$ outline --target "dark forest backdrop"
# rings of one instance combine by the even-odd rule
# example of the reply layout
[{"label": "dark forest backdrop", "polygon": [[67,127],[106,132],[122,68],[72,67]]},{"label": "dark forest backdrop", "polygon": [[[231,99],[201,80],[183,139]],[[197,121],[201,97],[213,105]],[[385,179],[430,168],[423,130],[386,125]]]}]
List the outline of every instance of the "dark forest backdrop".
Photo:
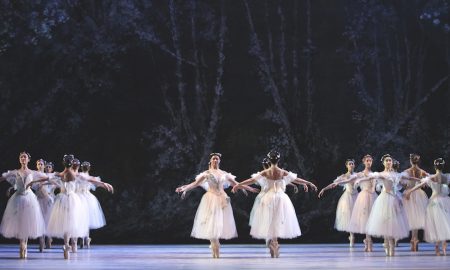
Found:
[{"label": "dark forest backdrop", "polygon": [[[71,153],[93,164],[93,173],[114,185],[116,192],[113,196],[101,190],[95,192],[103,206],[109,224],[104,228],[93,232],[94,243],[152,243],[195,242],[189,236],[196,209],[203,191],[199,188],[182,201],[174,191],[177,186],[191,181],[196,174],[207,168],[208,154],[213,151],[223,153],[222,169],[233,172],[239,181],[260,169],[260,161],[272,147],[283,152],[282,166],[323,187],[344,171],[344,160],[349,157],[359,159],[368,152],[375,156],[374,169],[380,169],[379,156],[391,152],[401,163],[402,169],[408,168],[408,153],[421,153],[424,168],[430,172],[433,158],[450,156],[450,102],[449,1],[437,0],[341,0],[337,1],[317,0],[285,1],[278,0],[158,1],[120,0],[88,1],[67,0],[15,1],[1,0],[0,6],[0,169],[4,171],[18,167],[18,153],[25,149],[32,154],[31,167],[38,157],[55,162],[59,170],[62,154]],[[321,201],[314,194],[294,194],[290,188],[288,193],[294,203],[304,235],[292,242],[345,241],[347,235],[333,231],[334,212],[341,190],[330,191]],[[240,238],[231,242],[251,242],[248,232],[248,217],[255,195],[245,196],[241,193],[231,196]],[[0,195],[0,209],[4,210],[8,198]],[[0,192],[4,195],[8,185],[1,183]]]}]

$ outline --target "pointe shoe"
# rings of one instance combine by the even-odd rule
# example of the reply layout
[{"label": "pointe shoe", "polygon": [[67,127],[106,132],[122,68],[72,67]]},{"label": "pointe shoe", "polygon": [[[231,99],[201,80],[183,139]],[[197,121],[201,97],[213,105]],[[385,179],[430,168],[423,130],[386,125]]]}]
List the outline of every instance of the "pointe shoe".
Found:
[{"label": "pointe shoe", "polygon": [[51,249],[52,245],[52,238],[48,237],[47,238],[46,244],[45,248],[47,249]]},{"label": "pointe shoe", "polygon": [[373,252],[373,244],[372,240],[369,240],[368,243],[368,252]]},{"label": "pointe shoe", "polygon": [[73,241],[71,245],[71,249],[72,253],[76,253],[77,251],[77,245],[75,241]]},{"label": "pointe shoe", "polygon": [[446,256],[446,254],[447,242],[443,242],[442,245],[443,255]]},{"label": "pointe shoe", "polygon": [[417,239],[413,241],[414,249],[413,251],[416,252],[420,251],[419,250],[418,246],[419,240]]},{"label": "pointe shoe", "polygon": [[39,252],[43,252],[43,251],[45,244],[44,245],[45,239],[44,238],[40,238],[39,247]]},{"label": "pointe shoe", "polygon": [[388,256],[391,257],[395,256],[395,244],[391,246],[389,246],[389,252]]},{"label": "pointe shoe", "polygon": [[89,237],[87,237],[85,243],[87,249],[91,248],[90,247],[90,244],[92,239]]},{"label": "pointe shoe", "polygon": [[278,242],[271,241],[270,245],[271,253],[271,257],[274,258],[278,258],[280,253],[279,252],[280,247],[278,243]]},{"label": "pointe shoe", "polygon": [[63,248],[64,255],[64,259],[69,259],[70,255],[69,256],[70,245],[64,245]]},{"label": "pointe shoe", "polygon": [[25,257],[25,255],[24,250],[25,252],[25,246],[22,244],[21,243],[19,253],[19,257],[20,259],[24,259]]},{"label": "pointe shoe", "polygon": [[273,247],[272,242],[272,240],[269,240],[267,245],[269,249],[271,257],[272,258],[276,257],[275,256]]},{"label": "pointe shoe", "polygon": [[440,256],[441,255],[440,250],[439,244],[435,245],[435,250],[436,256]]},{"label": "pointe shoe", "polygon": [[349,247],[352,248],[354,247],[354,238],[355,240],[354,236],[350,236],[348,237],[349,241]]},{"label": "pointe shoe", "polygon": [[279,258],[280,252],[279,253],[280,247],[280,246],[277,242],[276,245],[274,249],[274,252],[275,258]]},{"label": "pointe shoe", "polygon": [[386,256],[389,256],[389,245],[386,241],[384,244],[383,242],[383,245]]},{"label": "pointe shoe", "polygon": [[363,240],[364,246],[364,252],[368,252],[369,250],[369,241],[366,239]]}]

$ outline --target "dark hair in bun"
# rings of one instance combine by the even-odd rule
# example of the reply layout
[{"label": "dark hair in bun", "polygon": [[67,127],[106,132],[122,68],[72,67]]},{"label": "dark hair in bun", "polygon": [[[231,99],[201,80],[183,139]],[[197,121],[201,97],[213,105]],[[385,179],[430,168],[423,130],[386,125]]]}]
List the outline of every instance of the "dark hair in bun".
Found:
[{"label": "dark hair in bun", "polygon": [[80,163],[79,159],[75,158],[72,160],[72,166],[75,167],[79,167],[80,165]]},{"label": "dark hair in bun", "polygon": [[443,170],[445,164],[445,160],[443,158],[439,158],[434,160],[434,165],[435,169],[439,170]]},{"label": "dark hair in bun", "polygon": [[89,171],[91,166],[90,162],[86,161],[83,161],[81,164],[81,168],[83,172],[85,172]]},{"label": "dark hair in bun", "polygon": [[411,153],[410,155],[410,159],[411,163],[415,165],[418,164],[419,164],[420,160],[420,155],[419,155],[415,153]]},{"label": "dark hair in bun", "polygon": [[262,165],[264,169],[268,169],[270,166],[271,165],[269,160],[268,158],[264,158],[262,162]]},{"label": "dark hair in bun", "polygon": [[400,167],[400,162],[398,160],[394,159],[393,162],[393,166],[392,166],[395,171],[398,171]]},{"label": "dark hair in bun", "polygon": [[29,159],[31,159],[31,155],[27,152],[26,151],[22,151],[19,155],[19,157],[23,155],[27,155]]},{"label": "dark hair in bun", "polygon": [[74,155],[70,154],[68,155],[64,155],[63,158],[63,162],[62,162],[64,167],[67,168],[71,167],[74,159]]},{"label": "dark hair in bun", "polygon": [[271,150],[267,155],[267,157],[269,160],[271,164],[277,164],[279,161],[281,156],[279,152],[275,150]]},{"label": "dark hair in bun", "polygon": [[212,158],[213,156],[217,156],[217,157],[221,158],[222,154],[220,153],[210,153],[209,157]]},{"label": "dark hair in bun", "polygon": [[36,164],[40,162],[44,164],[45,166],[46,162],[46,161],[41,158],[41,159],[36,160]]},{"label": "dark hair in bun", "polygon": [[385,162],[383,161],[387,158],[392,158],[390,159],[394,160],[392,156],[390,154],[386,154],[381,157],[381,162]]},{"label": "dark hair in bun", "polygon": [[350,162],[354,162],[352,163],[355,164],[355,160],[352,158],[350,158],[345,161],[345,165],[346,165]]},{"label": "dark hair in bun", "polygon": [[363,162],[367,159],[369,158],[373,160],[373,158],[370,154],[366,154],[362,159]]}]

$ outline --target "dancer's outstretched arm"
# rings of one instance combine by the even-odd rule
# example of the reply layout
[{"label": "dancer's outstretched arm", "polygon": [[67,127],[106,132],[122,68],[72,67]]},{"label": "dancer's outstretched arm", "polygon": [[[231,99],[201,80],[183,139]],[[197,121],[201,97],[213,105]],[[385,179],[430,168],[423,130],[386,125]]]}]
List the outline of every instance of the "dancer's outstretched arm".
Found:
[{"label": "dancer's outstretched arm", "polygon": [[257,182],[257,180],[253,178],[250,178],[248,179],[236,184],[237,185],[233,186],[232,192],[234,193],[238,191],[237,190],[245,188],[245,186],[247,186],[253,184]]},{"label": "dancer's outstretched arm", "polygon": [[42,177],[35,180],[33,180],[26,185],[26,189],[27,188],[31,186],[36,183],[44,183],[49,181],[49,177],[47,176],[43,177]]},{"label": "dancer's outstretched arm", "polygon": [[316,186],[311,182],[301,178],[297,178],[292,182],[299,184],[309,185],[314,191],[317,191],[318,190],[317,186]]},{"label": "dancer's outstretched arm", "polygon": [[426,185],[426,182],[422,182],[421,184],[417,185],[411,189],[407,190],[404,192],[405,196],[405,197],[408,201],[410,198],[410,194],[414,191],[418,189],[424,187],[422,186]]},{"label": "dancer's outstretched arm", "polygon": [[184,198],[187,191],[188,191],[199,186],[204,180],[206,176],[204,175],[199,177],[198,178],[189,184],[178,187],[177,187],[175,191],[178,193],[182,193],[182,198]]},{"label": "dancer's outstretched arm", "polygon": [[[253,193],[257,193],[261,190],[245,185],[247,186],[242,186],[243,191],[245,195],[247,195],[246,190]],[[232,187],[235,188],[233,187],[237,185],[240,183],[235,180],[230,178],[229,180]]]}]

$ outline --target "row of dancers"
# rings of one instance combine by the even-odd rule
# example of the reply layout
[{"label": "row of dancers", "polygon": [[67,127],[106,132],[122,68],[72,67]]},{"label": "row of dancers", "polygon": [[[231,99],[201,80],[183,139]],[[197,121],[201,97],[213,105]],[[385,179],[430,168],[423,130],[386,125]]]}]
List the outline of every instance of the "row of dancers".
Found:
[{"label": "row of dancers", "polygon": [[[363,172],[354,173],[355,162],[352,158],[346,161],[347,173],[343,174],[319,192],[319,198],[323,196],[324,192],[339,185],[344,187],[344,192],[339,200],[336,213],[335,229],[350,233],[350,247],[354,245],[354,234],[365,234],[364,249],[367,253],[373,251],[372,237],[383,237],[386,256],[394,256],[396,241],[407,237],[412,230],[411,247],[412,251],[418,251],[418,229],[425,229],[425,241],[436,243],[436,255],[440,255],[440,244],[445,255],[446,249],[446,242],[450,237],[450,201],[448,190],[449,175],[442,173],[445,162],[442,158],[434,160],[436,173],[431,175],[419,168],[420,155],[410,154],[411,167],[403,172],[398,174],[399,163],[390,155],[386,154],[381,159],[385,169],[381,172],[372,172],[371,168],[373,161],[372,155],[365,155],[362,160],[365,167]],[[285,192],[288,185],[303,185],[306,192],[310,186],[315,192],[318,188],[311,182],[300,178],[294,173],[281,169],[278,165],[281,153],[271,150],[263,161],[263,170],[254,174],[250,178],[239,183],[231,173],[221,170],[219,166],[222,157],[220,153],[210,153],[209,169],[201,173],[189,184],[178,187],[175,191],[185,197],[187,191],[200,186],[206,190],[197,209],[191,234],[195,238],[209,240],[213,258],[220,258],[220,239],[229,239],[238,237],[229,197],[223,190],[231,186],[233,194],[239,190],[259,193],[251,210],[249,224],[251,228],[250,235],[255,238],[265,240],[272,258],[279,258],[280,252],[278,238],[289,239],[301,236],[301,232],[293,204]],[[429,185],[433,192],[429,200],[422,188]],[[261,189],[250,187],[256,183]],[[401,195],[400,191],[402,188],[406,190]],[[361,190],[358,194],[357,187]],[[376,190],[380,192],[378,196]]]},{"label": "row of dancers", "polygon": [[[55,173],[53,163],[40,159],[36,161],[36,170],[31,170],[28,165],[32,156],[26,152],[21,152],[19,156],[20,168],[8,171],[2,174],[0,181],[7,181],[15,191],[8,201],[0,226],[0,233],[7,238],[15,238],[20,240],[19,258],[27,258],[27,249],[28,239],[34,239],[39,238],[39,249],[42,253],[44,248],[51,248],[52,237],[64,239],[63,253],[65,259],[69,259],[69,251],[77,252],[77,238],[81,238],[80,246],[89,248],[90,244],[89,230],[102,227],[106,224],[103,212],[98,199],[89,191],[99,187],[113,193],[113,187],[98,177],[94,177],[89,174],[91,166],[89,162],[82,163],[72,155],[64,155],[63,160],[64,171]],[[55,195],[55,189],[59,189],[59,193]]]},{"label": "row of dancers", "polygon": [[[337,178],[329,185],[322,189],[319,193],[319,199],[326,190],[339,186],[344,186],[344,191],[338,202],[336,213],[335,228],[339,231],[349,232],[350,248],[354,245],[354,234],[365,234],[364,245],[364,251],[369,252],[373,251],[372,236],[384,238],[383,246],[387,256],[394,256],[398,240],[408,237],[411,230],[410,246],[412,252],[417,252],[419,240],[418,234],[419,230],[424,230],[424,240],[431,243],[435,243],[435,255],[441,255],[441,250],[446,255],[447,242],[450,238],[450,200],[448,186],[450,176],[443,173],[445,162],[442,158],[434,159],[435,174],[431,175],[419,167],[421,157],[417,154],[410,154],[410,161],[411,167],[402,172],[398,172],[400,163],[387,153],[381,157],[381,161],[384,167],[383,172],[372,172],[373,157],[369,155],[364,156],[362,160],[365,167],[363,171],[358,173],[354,173],[355,161],[349,158],[346,162],[347,172]],[[429,199],[422,187],[429,186],[433,192]],[[357,192],[358,185],[361,191]],[[376,192],[377,189],[380,193],[378,196]]]}]

